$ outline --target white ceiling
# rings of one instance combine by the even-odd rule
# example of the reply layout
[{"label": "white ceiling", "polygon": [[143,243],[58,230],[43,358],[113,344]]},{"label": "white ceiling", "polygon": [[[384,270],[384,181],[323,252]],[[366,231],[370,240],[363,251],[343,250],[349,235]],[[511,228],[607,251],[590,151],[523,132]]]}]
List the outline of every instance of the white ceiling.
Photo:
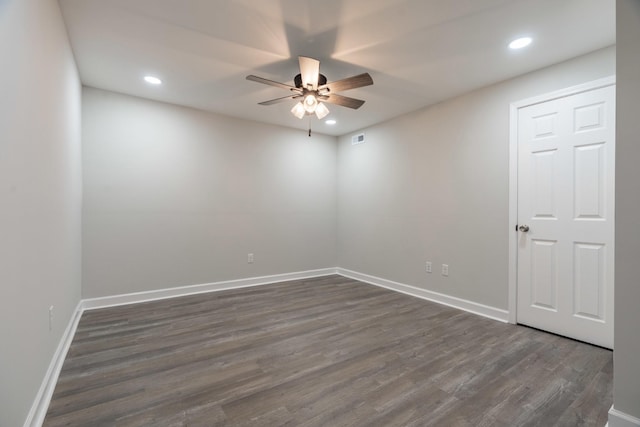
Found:
[{"label": "white ceiling", "polygon": [[[339,124],[331,127],[313,117],[312,126],[315,131],[333,135],[342,135],[489,84],[553,64],[615,43],[615,0],[209,0],[60,0],[82,81],[85,85],[196,108],[235,117],[303,129],[308,127],[308,119],[298,120],[289,113],[294,101],[259,107],[258,102],[288,95],[285,90],[245,80],[246,75],[252,74],[289,84],[298,72],[297,55],[314,57],[321,61],[321,71],[330,82],[368,71],[375,85],[341,93],[367,101],[358,111],[329,104],[331,115]],[[506,47],[509,41],[524,34],[534,38],[533,45],[520,51],[511,51]],[[157,88],[144,83],[142,77],[148,74],[159,76],[165,83]]]}]

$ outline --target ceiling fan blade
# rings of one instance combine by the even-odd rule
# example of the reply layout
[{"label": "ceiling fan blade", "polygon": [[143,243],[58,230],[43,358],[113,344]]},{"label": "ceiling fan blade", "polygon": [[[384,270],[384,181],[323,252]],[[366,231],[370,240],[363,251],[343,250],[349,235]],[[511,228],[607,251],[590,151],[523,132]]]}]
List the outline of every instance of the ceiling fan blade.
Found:
[{"label": "ceiling fan blade", "polygon": [[260,83],[277,87],[297,92],[301,92],[301,90],[293,86],[270,80],[253,75],[249,75],[245,78],[248,80]]},{"label": "ceiling fan blade", "polygon": [[299,95],[295,94],[297,95],[292,95],[274,99],[258,103],[260,104],[258,105],[263,105],[268,106],[266,105],[271,105],[289,100],[300,98],[303,96]]},{"label": "ceiling fan blade", "polygon": [[308,85],[311,84],[313,90],[317,90],[318,85],[319,73],[319,68],[320,62],[317,60],[309,57],[299,56],[299,63],[303,87],[308,89]]},{"label": "ceiling fan blade", "polygon": [[331,92],[339,92],[351,89],[372,85],[373,81],[371,77],[368,73],[364,73],[359,75],[347,78],[333,82],[331,82],[318,88],[321,91],[327,87]]},{"label": "ceiling fan blade", "polygon": [[343,96],[335,94],[330,94],[323,96],[318,96],[321,101],[346,107],[354,109],[360,108],[366,101],[353,98]]}]

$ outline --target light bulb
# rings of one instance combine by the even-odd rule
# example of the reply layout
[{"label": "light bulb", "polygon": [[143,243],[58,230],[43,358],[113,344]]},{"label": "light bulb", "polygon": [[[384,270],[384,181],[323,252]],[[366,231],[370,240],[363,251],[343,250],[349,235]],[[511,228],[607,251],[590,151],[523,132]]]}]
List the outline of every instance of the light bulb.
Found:
[{"label": "light bulb", "polygon": [[527,46],[532,43],[532,38],[528,37],[524,37],[511,41],[513,42],[509,43],[509,47],[512,49],[519,49],[523,48]]},{"label": "light bulb", "polygon": [[154,76],[153,76],[148,75],[144,77],[144,79],[147,83],[155,85],[159,85],[163,82],[160,79]]}]

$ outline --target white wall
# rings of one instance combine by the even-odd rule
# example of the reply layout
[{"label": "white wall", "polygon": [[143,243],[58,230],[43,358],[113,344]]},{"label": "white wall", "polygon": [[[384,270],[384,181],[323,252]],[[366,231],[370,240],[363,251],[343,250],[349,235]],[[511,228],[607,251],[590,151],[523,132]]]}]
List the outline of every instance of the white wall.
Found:
[{"label": "white wall", "polygon": [[[640,99],[640,17],[640,0],[617,0],[617,103],[616,204],[615,328],[614,375],[614,406],[616,410],[632,416],[640,420],[640,275],[638,269],[640,249],[640,127],[638,103]],[[626,425],[610,417],[610,427]]]},{"label": "white wall", "polygon": [[[351,146],[349,134],[340,138],[338,158],[338,219],[338,258],[340,267],[446,294],[501,309],[507,309],[508,279],[509,198],[509,108],[511,102],[615,74],[615,49],[611,47],[560,64],[482,89],[364,130],[367,143]],[[449,265],[449,278],[440,275],[440,266],[443,262]],[[434,273],[425,274],[426,260],[433,261]]]},{"label": "white wall", "polygon": [[[80,83],[57,2],[53,0],[2,0],[0,6],[0,158],[0,426],[18,426],[24,423],[59,341],[80,298],[80,216],[81,210],[80,115]],[[54,305],[53,325],[50,332],[48,309]]]},{"label": "white wall", "polygon": [[[306,132],[235,119],[90,88],[83,88],[83,166],[84,170],[83,239],[83,297],[95,297],[330,267],[336,266],[336,138],[318,134],[308,137]],[[247,253],[254,253],[255,263],[247,264]]]}]

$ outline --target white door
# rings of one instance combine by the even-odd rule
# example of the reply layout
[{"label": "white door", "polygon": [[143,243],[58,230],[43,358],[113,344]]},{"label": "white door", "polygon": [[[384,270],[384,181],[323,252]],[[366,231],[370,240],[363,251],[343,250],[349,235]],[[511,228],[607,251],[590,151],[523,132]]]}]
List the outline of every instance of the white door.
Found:
[{"label": "white door", "polygon": [[518,109],[518,189],[517,322],[608,348],[613,348],[614,266],[614,167],[615,133],[615,86],[607,86]]}]

